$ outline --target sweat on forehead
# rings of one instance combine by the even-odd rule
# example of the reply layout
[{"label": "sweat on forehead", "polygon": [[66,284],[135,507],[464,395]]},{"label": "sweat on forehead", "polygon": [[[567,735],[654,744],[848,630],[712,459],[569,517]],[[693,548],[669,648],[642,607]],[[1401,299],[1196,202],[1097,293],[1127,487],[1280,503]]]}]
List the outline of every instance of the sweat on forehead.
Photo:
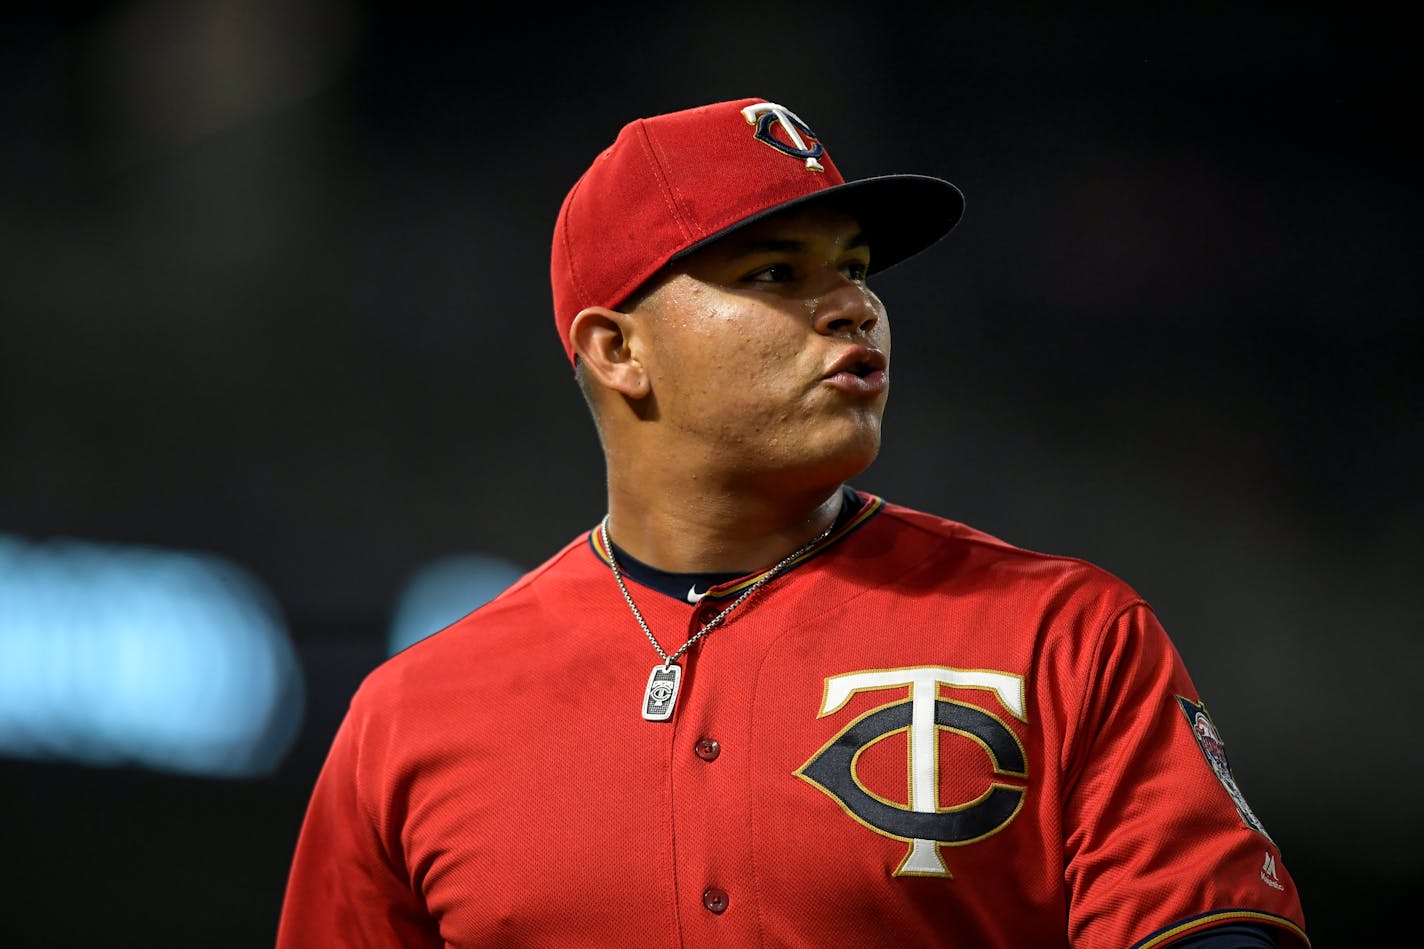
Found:
[{"label": "sweat on forehead", "polygon": [[876,242],[872,272],[879,272],[929,247],[952,229],[962,215],[963,199],[955,185],[934,176],[896,174],[846,182],[817,132],[797,113],[759,97],[716,103],[630,121],[568,191],[557,217],[552,242],[550,268],[556,329],[571,364],[575,359],[568,331],[577,313],[590,306],[616,307],[666,263],[755,220],[802,203],[828,201],[857,219]]}]

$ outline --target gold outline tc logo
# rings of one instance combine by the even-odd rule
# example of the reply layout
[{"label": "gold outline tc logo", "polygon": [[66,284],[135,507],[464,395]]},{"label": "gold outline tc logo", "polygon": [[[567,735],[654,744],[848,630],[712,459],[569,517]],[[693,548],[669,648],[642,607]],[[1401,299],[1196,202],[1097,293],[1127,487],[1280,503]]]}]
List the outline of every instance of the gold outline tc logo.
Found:
[{"label": "gold outline tc logo", "polygon": [[[740,111],[749,124],[754,125],[756,139],[792,157],[804,159],[807,170],[819,172],[824,171],[824,167],[817,159],[824,154],[824,148],[813,131],[794,113],[779,104],[762,102],[747,106]],[[773,123],[779,124],[790,144],[782,141],[774,136],[771,128]],[[802,133],[811,140],[810,146],[802,137]]]},{"label": "gold outline tc logo", "polygon": [[[911,844],[908,853],[894,874],[953,877],[939,854],[940,845],[965,845],[995,834],[1012,820],[1022,805],[1026,788],[990,780],[990,789],[971,802],[940,807],[939,735],[942,728],[977,742],[991,759],[994,774],[1027,778],[1026,756],[1018,737],[1001,719],[976,705],[938,697],[939,685],[992,691],[1010,715],[1026,723],[1022,677],[1004,672],[933,667],[852,672],[827,678],[819,718],[836,712],[859,691],[909,687],[910,699],[883,705],[855,718],[794,773],[835,799],[854,819],[877,833]],[[908,731],[908,807],[871,793],[856,774],[859,754],[874,743],[899,731]]]}]

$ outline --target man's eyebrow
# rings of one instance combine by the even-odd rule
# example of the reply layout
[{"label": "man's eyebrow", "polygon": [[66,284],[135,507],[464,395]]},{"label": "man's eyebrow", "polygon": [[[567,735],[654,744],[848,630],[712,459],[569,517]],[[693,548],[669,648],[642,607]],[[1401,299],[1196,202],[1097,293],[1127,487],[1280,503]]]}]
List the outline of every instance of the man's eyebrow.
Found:
[{"label": "man's eyebrow", "polygon": [[[729,258],[733,259],[767,253],[797,253],[805,251],[810,244],[806,241],[792,238],[764,237],[729,241]],[[856,232],[845,245],[847,250],[868,246],[869,242],[864,232]]]}]

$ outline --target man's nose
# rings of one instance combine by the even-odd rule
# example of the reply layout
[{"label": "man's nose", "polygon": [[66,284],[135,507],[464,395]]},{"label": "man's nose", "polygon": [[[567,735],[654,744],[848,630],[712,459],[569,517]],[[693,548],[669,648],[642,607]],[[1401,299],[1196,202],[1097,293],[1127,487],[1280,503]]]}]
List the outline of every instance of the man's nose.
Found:
[{"label": "man's nose", "polygon": [[855,333],[868,334],[882,317],[882,309],[877,298],[862,284],[841,276],[832,284],[828,284],[822,292],[807,301],[816,331],[824,335]]}]

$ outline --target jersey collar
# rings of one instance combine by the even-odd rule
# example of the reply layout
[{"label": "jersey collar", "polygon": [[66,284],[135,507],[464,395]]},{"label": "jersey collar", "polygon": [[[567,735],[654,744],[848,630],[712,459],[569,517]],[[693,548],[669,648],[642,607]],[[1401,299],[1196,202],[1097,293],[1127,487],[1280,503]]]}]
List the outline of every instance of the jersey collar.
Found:
[{"label": "jersey collar", "polygon": [[[705,598],[716,600],[736,595],[763,577],[768,570],[758,571],[752,574],[722,573],[677,573],[664,571],[633,558],[626,551],[614,544],[619,566],[625,578],[680,601],[695,604]],[[834,528],[826,540],[784,567],[782,573],[787,572],[814,558],[847,536],[876,514],[885,504],[878,496],[860,493],[848,485],[842,485],[843,503]],[[596,557],[611,567],[609,556],[602,543],[601,531],[596,527],[589,532],[588,542]]]}]

